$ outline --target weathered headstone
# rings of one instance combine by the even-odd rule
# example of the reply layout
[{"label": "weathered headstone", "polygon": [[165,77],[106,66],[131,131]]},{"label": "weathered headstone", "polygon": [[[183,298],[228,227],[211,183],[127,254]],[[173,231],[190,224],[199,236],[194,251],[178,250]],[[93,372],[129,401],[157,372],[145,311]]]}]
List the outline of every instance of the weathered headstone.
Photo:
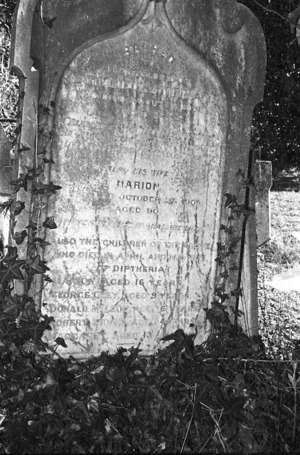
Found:
[{"label": "weathered headstone", "polygon": [[[215,286],[217,245],[221,224],[227,216],[222,203],[224,193],[235,192],[234,176],[239,169],[247,170],[249,149],[249,131],[253,106],[261,99],[265,59],[263,35],[257,21],[247,9],[230,1],[188,2],[136,1],[89,2],[82,0],[71,2],[43,1],[43,27],[34,0],[29,2],[33,20],[31,56],[39,77],[39,154],[43,154],[49,164],[49,181],[63,188],[45,202],[42,197],[32,216],[39,212],[39,222],[53,216],[57,225],[45,238],[51,244],[45,251],[53,282],[37,293],[47,305],[47,312],[56,317],[51,340],[63,335],[68,345],[68,352],[80,357],[139,344],[144,353],[155,352],[163,336],[179,327],[188,330],[191,322],[198,327],[197,342],[205,340],[208,329],[204,311],[212,300]],[[256,304],[255,275],[245,278],[244,287],[252,290],[249,312]],[[251,241],[246,248],[245,258],[256,262]],[[255,237],[255,228],[248,231],[249,238]]]},{"label": "weathered headstone", "polygon": [[272,162],[268,161],[262,161],[260,160],[255,163],[255,175],[256,197],[256,218],[257,240],[257,247],[261,246],[269,240],[271,236],[271,227],[270,204],[270,190],[272,186],[273,182],[272,173]]}]

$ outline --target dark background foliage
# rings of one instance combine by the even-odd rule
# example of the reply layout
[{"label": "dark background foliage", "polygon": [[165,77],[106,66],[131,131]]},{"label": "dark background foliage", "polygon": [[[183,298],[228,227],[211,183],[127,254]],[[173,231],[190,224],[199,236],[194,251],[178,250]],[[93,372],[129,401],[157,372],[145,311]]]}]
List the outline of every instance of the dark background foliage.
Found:
[{"label": "dark background foliage", "polygon": [[[265,89],[263,102],[257,105],[253,118],[253,127],[252,146],[255,151],[257,159],[272,160],[274,174],[284,169],[299,168],[300,164],[300,49],[294,33],[292,34],[288,15],[299,6],[299,0],[238,0],[252,10],[260,21],[265,35],[267,46],[267,65]],[[273,12],[266,11],[265,7]]]}]

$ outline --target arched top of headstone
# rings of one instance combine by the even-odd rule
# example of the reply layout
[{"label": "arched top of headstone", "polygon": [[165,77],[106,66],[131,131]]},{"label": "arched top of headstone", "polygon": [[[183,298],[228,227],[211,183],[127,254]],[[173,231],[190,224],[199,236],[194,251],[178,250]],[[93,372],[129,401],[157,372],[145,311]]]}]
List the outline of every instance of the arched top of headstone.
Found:
[{"label": "arched top of headstone", "polygon": [[[174,27],[187,43],[199,51],[218,71],[226,86],[229,100],[233,103],[247,103],[253,106],[262,100],[264,85],[264,74],[266,62],[266,46],[263,31],[257,18],[249,9],[233,0],[214,0],[203,2],[174,0],[166,3],[167,14]],[[185,17],[189,17],[189,21],[185,21]]]},{"label": "arched top of headstone", "polygon": [[[148,34],[147,39],[152,41],[154,36],[161,34],[160,41],[163,42],[166,49],[169,47],[178,48],[180,53],[188,55],[190,59],[196,59],[202,62],[202,64],[211,75],[212,79],[216,80],[219,85],[222,86],[222,79],[218,73],[197,50],[189,45],[179,33],[175,30],[166,13],[165,1],[159,1],[143,0],[140,8],[137,13],[126,25],[121,28],[106,34],[98,36],[86,41],[80,46],[76,48],[63,60],[61,66],[57,70],[52,82],[50,99],[55,99],[57,87],[64,72],[79,54],[98,43],[103,42],[107,42],[107,46],[103,45],[105,47],[116,46],[117,38],[119,35],[122,42],[137,30],[136,44],[132,43],[133,47],[137,47],[143,35]],[[171,56],[168,62],[166,57],[164,61],[168,64],[174,64]],[[225,90],[222,87],[221,91]]]},{"label": "arched top of headstone", "polygon": [[[49,89],[61,74],[74,56],[89,42],[105,39],[113,34],[118,34],[131,27],[143,17],[149,3],[157,3],[152,0],[101,0],[94,2],[83,0],[59,0],[43,1],[41,7],[37,0],[21,0],[17,9],[13,36],[12,65],[25,74],[32,66],[37,65],[41,75],[41,93],[49,93]],[[226,86],[229,99],[233,103],[244,103],[245,99],[253,106],[260,101],[263,93],[263,79],[266,57],[264,37],[259,22],[249,9],[233,0],[213,0],[202,2],[175,0],[170,1],[160,0],[158,3],[164,3],[167,15],[174,28],[186,43],[200,53],[218,71]],[[50,101],[45,99],[45,103]]]}]

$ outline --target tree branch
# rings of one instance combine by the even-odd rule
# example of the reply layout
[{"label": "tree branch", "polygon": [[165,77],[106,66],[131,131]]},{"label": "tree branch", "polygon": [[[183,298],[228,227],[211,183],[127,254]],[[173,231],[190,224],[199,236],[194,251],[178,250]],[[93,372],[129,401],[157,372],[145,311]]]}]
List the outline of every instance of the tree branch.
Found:
[{"label": "tree branch", "polygon": [[[287,17],[286,17],[282,15],[276,11],[267,7],[263,6],[258,0],[252,0],[254,3],[265,11],[269,13],[271,13],[277,16],[283,20],[287,22],[294,28],[296,28],[300,30],[300,25],[299,25],[293,20],[290,17],[292,13]],[[299,15],[300,17],[300,14]]]}]

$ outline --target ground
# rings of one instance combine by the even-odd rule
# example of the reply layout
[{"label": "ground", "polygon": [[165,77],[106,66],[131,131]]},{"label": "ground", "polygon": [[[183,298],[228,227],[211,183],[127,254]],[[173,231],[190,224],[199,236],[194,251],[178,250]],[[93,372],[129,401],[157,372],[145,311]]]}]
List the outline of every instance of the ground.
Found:
[{"label": "ground", "polygon": [[259,312],[260,332],[267,347],[272,355],[288,358],[294,340],[300,340],[300,293],[295,291],[289,292],[280,291],[266,285],[266,281],[271,280],[274,275],[300,265],[300,242],[290,232],[300,231],[300,180],[298,171],[293,170],[289,172],[283,171],[275,178],[271,193],[271,240],[266,244],[258,249],[258,278]]}]

